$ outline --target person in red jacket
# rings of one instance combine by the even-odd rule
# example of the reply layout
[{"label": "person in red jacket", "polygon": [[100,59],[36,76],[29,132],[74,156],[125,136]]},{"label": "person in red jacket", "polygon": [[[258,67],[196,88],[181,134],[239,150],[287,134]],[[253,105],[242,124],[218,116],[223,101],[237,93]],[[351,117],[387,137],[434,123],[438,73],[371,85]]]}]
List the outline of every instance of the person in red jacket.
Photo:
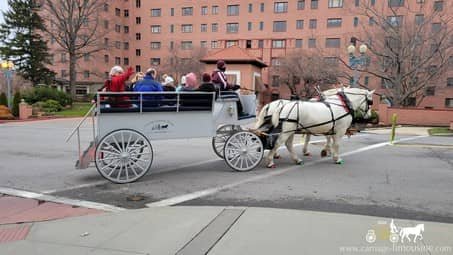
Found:
[{"label": "person in red jacket", "polygon": [[[126,89],[126,85],[125,83],[130,77],[134,72],[132,68],[133,67],[129,67],[125,73],[123,68],[119,66],[113,66],[109,74],[109,79],[105,81],[104,88],[105,86],[105,91],[110,92],[124,92]],[[110,98],[110,102],[112,106],[121,108],[130,106],[131,105],[123,102],[130,100],[127,96],[114,96],[116,97]]]}]

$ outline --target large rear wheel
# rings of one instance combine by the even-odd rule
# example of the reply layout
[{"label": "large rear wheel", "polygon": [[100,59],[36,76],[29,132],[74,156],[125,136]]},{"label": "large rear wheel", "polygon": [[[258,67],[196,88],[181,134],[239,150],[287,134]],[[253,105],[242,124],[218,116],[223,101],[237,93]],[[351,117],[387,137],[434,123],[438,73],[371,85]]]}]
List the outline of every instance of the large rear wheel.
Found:
[{"label": "large rear wheel", "polygon": [[257,135],[251,132],[247,131],[240,131],[230,136],[226,142],[224,148],[224,159],[228,166],[229,166],[235,170],[243,172],[252,170],[260,163],[263,157],[264,150],[262,141]]}]

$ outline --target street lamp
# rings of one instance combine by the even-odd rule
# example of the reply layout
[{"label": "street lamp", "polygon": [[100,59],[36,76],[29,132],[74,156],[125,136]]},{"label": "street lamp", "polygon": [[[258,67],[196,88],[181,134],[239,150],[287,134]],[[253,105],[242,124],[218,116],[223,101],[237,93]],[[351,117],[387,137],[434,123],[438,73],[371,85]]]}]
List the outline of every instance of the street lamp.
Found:
[{"label": "street lamp", "polygon": [[0,65],[6,79],[7,86],[7,90],[8,108],[11,109],[12,109],[12,80],[14,64],[12,61],[3,61]]},{"label": "street lamp", "polygon": [[360,74],[358,71],[360,67],[364,67],[368,66],[369,62],[367,56],[365,55],[368,49],[367,45],[362,43],[359,47],[359,51],[360,55],[358,56],[355,55],[356,51],[356,43],[357,39],[353,37],[352,39],[351,37],[351,44],[347,47],[347,51],[349,55],[349,64],[350,68],[354,71],[353,80],[351,87],[358,87],[357,83],[360,78]]}]

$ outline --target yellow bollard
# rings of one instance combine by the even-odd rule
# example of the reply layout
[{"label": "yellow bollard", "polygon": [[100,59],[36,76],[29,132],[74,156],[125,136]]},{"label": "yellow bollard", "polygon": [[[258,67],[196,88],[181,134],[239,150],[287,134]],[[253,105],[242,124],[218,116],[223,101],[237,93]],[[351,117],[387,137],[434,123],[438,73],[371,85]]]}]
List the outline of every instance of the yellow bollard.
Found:
[{"label": "yellow bollard", "polygon": [[390,140],[390,144],[393,144],[394,142],[395,137],[396,125],[397,119],[397,115],[395,112],[392,116],[392,128]]}]

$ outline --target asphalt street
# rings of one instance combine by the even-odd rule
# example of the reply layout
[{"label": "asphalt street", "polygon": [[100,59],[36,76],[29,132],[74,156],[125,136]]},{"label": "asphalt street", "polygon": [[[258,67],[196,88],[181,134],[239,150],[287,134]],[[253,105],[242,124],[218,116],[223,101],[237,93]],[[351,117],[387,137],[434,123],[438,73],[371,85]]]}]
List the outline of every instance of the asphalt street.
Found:
[{"label": "asphalt street", "polygon": [[[264,160],[256,170],[245,173],[234,172],[212,152],[210,138],[158,141],[152,142],[155,158],[150,173],[136,183],[121,185],[108,183],[99,175],[94,167],[84,170],[75,170],[74,165],[77,158],[77,145],[76,138],[65,144],[65,138],[77,122],[77,119],[0,124],[0,186],[71,198],[104,203],[127,208],[140,208],[168,200],[170,205],[205,205],[270,207],[314,210],[444,222],[453,222],[453,147],[453,137],[429,137],[399,136],[398,139],[411,139],[394,146],[387,145],[388,135],[364,133],[343,140],[340,149],[344,153],[345,165],[334,165],[331,159],[321,159],[319,155],[323,144],[321,136],[312,139],[319,141],[309,146],[313,156],[304,158],[305,163],[302,167],[292,163],[286,152],[282,149],[282,158],[276,161],[277,169],[265,168]],[[87,125],[82,130],[82,147],[88,144],[91,132]],[[139,195],[144,199],[139,201],[127,200],[133,195]],[[297,151],[301,156],[301,147],[297,146]],[[183,200],[171,200],[176,197]]]}]

